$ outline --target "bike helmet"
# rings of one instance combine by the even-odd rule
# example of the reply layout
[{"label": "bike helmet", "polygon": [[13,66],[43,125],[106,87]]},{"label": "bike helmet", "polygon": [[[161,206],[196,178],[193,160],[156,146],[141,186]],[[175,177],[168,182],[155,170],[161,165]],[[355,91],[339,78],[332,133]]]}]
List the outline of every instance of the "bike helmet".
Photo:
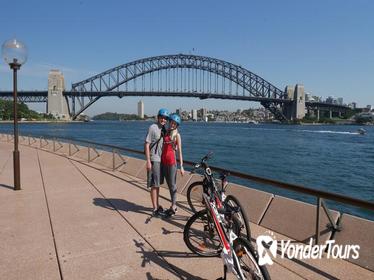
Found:
[{"label": "bike helmet", "polygon": [[181,124],[181,119],[179,115],[177,114],[172,114],[169,116],[169,120],[172,120],[176,122],[178,126]]},{"label": "bike helmet", "polygon": [[163,108],[159,110],[158,113],[158,117],[163,116],[167,118],[169,118],[169,111],[167,109]]}]

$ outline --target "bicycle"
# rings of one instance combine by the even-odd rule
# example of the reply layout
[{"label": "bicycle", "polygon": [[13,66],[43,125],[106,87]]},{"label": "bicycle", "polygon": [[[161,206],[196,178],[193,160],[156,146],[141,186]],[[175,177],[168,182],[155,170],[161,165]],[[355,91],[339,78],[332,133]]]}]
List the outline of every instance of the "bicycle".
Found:
[{"label": "bicycle", "polygon": [[245,279],[268,280],[270,277],[265,266],[259,266],[258,261],[259,257],[256,251],[248,239],[238,236],[237,232],[239,224],[234,215],[240,212],[240,207],[233,207],[224,204],[218,207],[220,201],[211,185],[210,184],[209,195],[204,192],[202,194],[206,208],[196,213],[188,220],[183,232],[184,241],[189,249],[193,252],[201,256],[216,256],[221,255],[224,265],[224,276],[219,279],[226,279],[227,272],[231,272],[239,279]]},{"label": "bicycle", "polygon": [[250,229],[247,216],[238,200],[235,196],[225,194],[228,183],[227,178],[229,174],[224,172],[220,174],[219,178],[221,182],[221,188],[217,187],[216,181],[210,168],[207,162],[212,156],[214,153],[210,152],[200,160],[200,163],[195,163],[191,172],[191,173],[195,173],[199,169],[203,169],[204,173],[204,177],[203,181],[194,182],[190,185],[187,190],[187,200],[191,209],[195,214],[199,210],[206,208],[202,194],[204,193],[208,194],[208,190],[212,189],[214,193],[219,199],[218,204],[218,208],[222,207],[222,203],[226,205],[226,207],[230,206],[232,208],[238,207],[241,210],[235,214],[234,219],[236,219],[238,223],[239,229],[238,235],[244,237],[251,241],[251,236]]}]

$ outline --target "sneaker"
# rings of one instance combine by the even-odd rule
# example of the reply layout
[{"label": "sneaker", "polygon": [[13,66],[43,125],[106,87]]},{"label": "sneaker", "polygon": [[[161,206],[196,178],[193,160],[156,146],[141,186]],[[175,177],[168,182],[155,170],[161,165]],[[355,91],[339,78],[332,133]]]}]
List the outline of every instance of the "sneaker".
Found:
[{"label": "sneaker", "polygon": [[170,217],[176,214],[177,210],[177,208],[173,209],[174,208],[169,208],[169,209],[165,211],[166,216],[169,217]]},{"label": "sneaker", "polygon": [[159,205],[158,209],[154,210],[153,209],[152,215],[155,216],[165,216],[164,210],[161,205],[160,207]]}]

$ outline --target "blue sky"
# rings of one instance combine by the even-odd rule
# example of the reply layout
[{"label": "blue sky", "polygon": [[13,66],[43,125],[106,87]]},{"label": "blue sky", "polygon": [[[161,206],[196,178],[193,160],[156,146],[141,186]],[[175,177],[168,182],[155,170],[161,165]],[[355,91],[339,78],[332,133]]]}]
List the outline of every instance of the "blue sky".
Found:
[{"label": "blue sky", "polygon": [[[19,89],[46,89],[48,71],[53,68],[63,70],[67,90],[74,83],[113,67],[141,58],[164,54],[188,53],[195,49],[194,54],[218,58],[240,65],[264,78],[282,89],[289,84],[303,83],[307,91],[319,96],[343,97],[346,102],[356,101],[361,106],[374,103],[374,2],[369,0],[343,1],[286,1],[194,1],[159,0],[147,1],[86,1],[5,1],[1,6],[0,31],[0,44],[13,36],[23,41],[29,48],[29,60],[20,70]],[[192,109],[203,107],[234,110],[239,108],[258,107],[256,103],[176,98],[143,98],[146,114],[153,114],[160,107]],[[108,111],[135,114],[138,97],[117,99],[112,97],[99,100],[87,112],[91,115]],[[7,66],[1,61],[0,72],[0,90],[10,90],[12,85],[11,73]],[[43,110],[45,106],[33,105],[35,109]]]}]

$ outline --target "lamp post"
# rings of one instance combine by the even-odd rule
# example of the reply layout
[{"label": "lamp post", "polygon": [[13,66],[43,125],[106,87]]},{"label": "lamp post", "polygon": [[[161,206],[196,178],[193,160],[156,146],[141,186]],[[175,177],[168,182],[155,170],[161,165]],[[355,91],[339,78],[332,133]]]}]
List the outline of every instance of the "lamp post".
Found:
[{"label": "lamp post", "polygon": [[13,71],[13,96],[14,102],[13,106],[14,130],[14,149],[13,153],[14,185],[14,190],[21,190],[20,177],[20,159],[18,147],[18,127],[17,104],[17,70],[26,62],[27,58],[27,50],[25,45],[21,42],[15,39],[12,39],[5,42],[2,46],[2,55],[4,60],[10,67]]}]

